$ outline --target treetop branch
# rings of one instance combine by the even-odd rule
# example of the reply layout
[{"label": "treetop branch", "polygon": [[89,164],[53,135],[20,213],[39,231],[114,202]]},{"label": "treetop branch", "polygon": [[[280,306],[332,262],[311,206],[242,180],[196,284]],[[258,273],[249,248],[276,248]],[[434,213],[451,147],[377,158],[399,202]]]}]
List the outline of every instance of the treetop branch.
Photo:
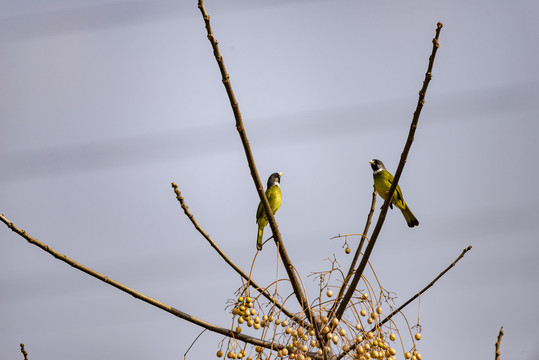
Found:
[{"label": "treetop branch", "polygon": [[222,80],[229,98],[235,119],[237,130],[241,139],[251,175],[270,226],[275,241],[284,266],[299,304],[302,308],[309,322],[316,324],[314,327],[317,337],[321,344],[326,343],[319,333],[319,322],[312,312],[305,294],[302,290],[301,285],[295,273],[290,259],[285,248],[278,226],[265,193],[257,171],[254,159],[246,133],[237,101],[236,100],[224,62],[219,50],[218,43],[213,33],[210,22],[210,18],[206,11],[202,0],[199,0],[198,5],[204,20],[208,39],[212,46],[215,58],[218,64],[222,76]]},{"label": "treetop branch", "polygon": [[387,194],[379,215],[377,222],[364,253],[361,261],[356,271],[348,289],[335,314],[335,317],[340,320],[354,292],[366,266],[384,222],[387,211],[405,164],[410,149],[414,139],[415,130],[416,130],[421,110],[424,104],[424,100],[428,85],[432,77],[432,70],[436,53],[439,46],[438,38],[443,25],[440,21],[437,25],[435,37],[433,40],[433,46],[429,61],[428,67],[422,87],[419,93],[419,98],[410,127],[409,134],[402,153],[401,158],[390,189]]}]

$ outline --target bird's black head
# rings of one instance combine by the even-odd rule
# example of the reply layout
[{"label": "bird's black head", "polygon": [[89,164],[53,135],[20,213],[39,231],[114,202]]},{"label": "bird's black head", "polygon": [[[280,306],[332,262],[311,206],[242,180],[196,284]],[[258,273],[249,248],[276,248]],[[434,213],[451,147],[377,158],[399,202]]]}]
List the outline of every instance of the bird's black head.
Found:
[{"label": "bird's black head", "polygon": [[280,177],[281,177],[283,173],[281,172],[277,173],[274,173],[268,178],[267,187],[268,188],[275,184],[279,186],[280,186]]},{"label": "bird's black head", "polygon": [[373,159],[368,162],[370,163],[373,170],[374,172],[385,169],[385,167],[381,160],[375,159]]}]

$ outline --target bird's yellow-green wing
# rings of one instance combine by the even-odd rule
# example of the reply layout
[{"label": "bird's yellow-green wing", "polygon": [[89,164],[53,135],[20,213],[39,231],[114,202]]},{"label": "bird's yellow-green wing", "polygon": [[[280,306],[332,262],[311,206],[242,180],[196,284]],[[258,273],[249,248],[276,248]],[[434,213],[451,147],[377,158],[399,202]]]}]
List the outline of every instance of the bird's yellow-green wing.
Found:
[{"label": "bird's yellow-green wing", "polygon": [[[276,213],[280,206],[282,201],[282,197],[281,190],[279,186],[274,185],[267,189],[265,193],[271,208],[274,214]],[[257,221],[262,218],[266,218],[262,203],[260,201],[257,211],[256,215]]]}]

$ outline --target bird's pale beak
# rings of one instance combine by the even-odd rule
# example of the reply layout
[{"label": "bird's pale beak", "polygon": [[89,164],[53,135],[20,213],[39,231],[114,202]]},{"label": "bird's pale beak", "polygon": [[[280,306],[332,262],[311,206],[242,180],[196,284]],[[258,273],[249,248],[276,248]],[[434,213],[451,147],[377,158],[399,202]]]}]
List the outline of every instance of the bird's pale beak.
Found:
[{"label": "bird's pale beak", "polygon": [[369,163],[372,164],[374,163],[374,160],[370,160]]},{"label": "bird's pale beak", "polygon": [[278,175],[281,176],[284,174],[281,172],[279,172]]}]

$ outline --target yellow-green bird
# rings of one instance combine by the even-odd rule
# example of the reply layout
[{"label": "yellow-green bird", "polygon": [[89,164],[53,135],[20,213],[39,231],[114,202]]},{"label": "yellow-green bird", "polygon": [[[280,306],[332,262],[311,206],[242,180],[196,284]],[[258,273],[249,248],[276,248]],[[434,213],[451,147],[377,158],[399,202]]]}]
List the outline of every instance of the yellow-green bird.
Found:
[{"label": "yellow-green bird", "polygon": [[[268,178],[267,187],[265,194],[269,202],[269,203],[274,215],[278,210],[282,201],[282,196],[280,186],[280,177],[284,174],[280,172],[278,173],[274,173]],[[257,209],[256,217],[256,221],[258,225],[257,248],[258,250],[262,250],[262,243],[263,231],[264,227],[268,224],[268,221],[261,201]]]},{"label": "yellow-green bird", "polygon": [[[393,176],[386,169],[381,160],[373,159],[369,161],[373,170],[374,186],[378,194],[385,200],[387,194],[393,182]],[[409,227],[413,227],[420,224],[408,206],[405,202],[399,185],[397,185],[390,204],[391,208],[393,204],[400,209]]]}]

